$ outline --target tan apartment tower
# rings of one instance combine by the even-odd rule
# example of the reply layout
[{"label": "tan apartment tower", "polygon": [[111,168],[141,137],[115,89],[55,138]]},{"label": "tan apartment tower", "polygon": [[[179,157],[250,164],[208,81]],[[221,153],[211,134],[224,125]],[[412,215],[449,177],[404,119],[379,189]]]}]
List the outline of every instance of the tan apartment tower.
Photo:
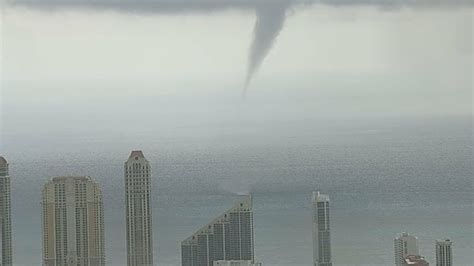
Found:
[{"label": "tan apartment tower", "polygon": [[43,266],[105,266],[104,218],[102,193],[98,184],[89,177],[79,176],[69,176],[67,177],[56,177],[45,184],[42,193],[43,241]]},{"label": "tan apartment tower", "polygon": [[127,262],[128,266],[153,266],[153,247],[152,224],[152,218],[151,195],[152,191],[151,178],[151,168],[149,162],[144,156],[142,151],[132,151],[124,166],[125,184],[126,230],[127,252]]},{"label": "tan apartment tower", "polygon": [[11,220],[11,199],[10,184],[9,167],[8,163],[4,157],[0,156],[0,265],[7,266],[12,266],[12,243]]}]

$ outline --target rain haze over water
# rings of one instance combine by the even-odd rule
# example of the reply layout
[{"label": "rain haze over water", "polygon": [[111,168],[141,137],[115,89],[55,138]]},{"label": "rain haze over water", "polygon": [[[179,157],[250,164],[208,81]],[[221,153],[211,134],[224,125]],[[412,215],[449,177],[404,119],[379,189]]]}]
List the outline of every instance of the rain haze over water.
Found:
[{"label": "rain haze over water", "polygon": [[256,257],[270,265],[309,265],[312,259],[310,190],[321,189],[332,196],[332,228],[334,263],[341,265],[367,265],[367,256],[388,266],[393,260],[393,237],[401,231],[415,232],[420,240],[421,251],[430,261],[434,261],[434,239],[447,236],[455,240],[454,256],[458,265],[469,265],[472,260],[472,166],[471,121],[469,117],[373,122],[357,126],[357,130],[347,131],[347,125],[336,125],[309,136],[301,132],[298,138],[275,136],[279,143],[259,139],[246,141],[235,135],[234,142],[222,141],[217,138],[174,142],[145,137],[138,143],[114,141],[106,144],[99,144],[93,139],[71,141],[67,148],[57,143],[39,150],[7,150],[11,163],[16,252],[18,265],[31,265],[41,259],[40,215],[39,202],[41,185],[51,176],[76,174],[91,175],[99,181],[104,191],[106,216],[106,245],[108,263],[121,266],[125,260],[125,241],[122,167],[130,149],[142,146],[153,168],[153,193],[155,255],[158,265],[178,265],[180,260],[179,243],[201,225],[230,206],[241,193],[253,192],[254,197]]}]

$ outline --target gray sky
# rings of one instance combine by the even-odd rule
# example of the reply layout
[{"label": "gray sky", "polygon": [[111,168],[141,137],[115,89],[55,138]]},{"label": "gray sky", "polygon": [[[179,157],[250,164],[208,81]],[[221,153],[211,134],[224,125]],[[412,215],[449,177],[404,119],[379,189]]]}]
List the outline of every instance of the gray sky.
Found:
[{"label": "gray sky", "polygon": [[256,123],[278,124],[284,121],[311,121],[317,118],[472,114],[472,62],[473,10],[468,1],[411,1],[404,5],[399,1],[383,1],[381,5],[374,6],[360,0],[358,5],[336,0],[337,5],[290,5],[282,29],[253,81],[245,101],[241,97],[256,18],[253,6],[244,1],[230,1],[226,8],[211,6],[197,12],[185,1],[180,1],[188,12],[145,12],[122,1],[123,5],[109,5],[107,1],[96,1],[100,6],[37,4],[22,4],[18,1],[7,1],[2,11],[2,76],[1,113],[4,141],[34,135],[61,136],[78,132],[89,134],[113,134],[127,130],[127,124],[150,124],[148,129],[161,135],[165,128],[189,134],[184,128],[197,125],[213,125],[214,129],[230,124],[235,126]]}]

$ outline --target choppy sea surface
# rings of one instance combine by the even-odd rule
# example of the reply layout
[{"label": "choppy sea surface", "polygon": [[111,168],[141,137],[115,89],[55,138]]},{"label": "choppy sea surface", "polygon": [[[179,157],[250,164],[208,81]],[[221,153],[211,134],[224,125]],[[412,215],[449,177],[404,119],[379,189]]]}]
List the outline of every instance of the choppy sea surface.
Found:
[{"label": "choppy sea surface", "polygon": [[153,211],[154,253],[156,265],[180,265],[180,242],[215,216],[230,208],[239,195],[251,192],[254,197],[255,246],[256,258],[265,265],[312,265],[311,210],[311,190],[319,190],[331,197],[332,248],[334,265],[394,265],[393,240],[398,232],[408,232],[419,237],[420,252],[431,264],[435,263],[435,239],[448,238],[454,241],[453,248],[454,265],[474,265],[473,249],[473,165],[472,116],[405,120],[367,121],[321,125],[319,130],[306,131],[303,125],[285,125],[279,130],[255,134],[232,134],[233,129],[219,131],[211,136],[198,135],[191,138],[177,137],[160,138],[146,132],[135,136],[108,137],[104,136],[73,137],[61,139],[36,138],[33,143],[16,136],[5,136],[2,154],[9,160],[12,185],[13,229],[15,265],[41,265],[41,220],[40,195],[42,186],[50,177],[66,175],[90,175],[100,183],[104,194],[106,241],[106,253],[108,265],[126,265],[123,164],[132,149],[142,149],[153,167]]}]

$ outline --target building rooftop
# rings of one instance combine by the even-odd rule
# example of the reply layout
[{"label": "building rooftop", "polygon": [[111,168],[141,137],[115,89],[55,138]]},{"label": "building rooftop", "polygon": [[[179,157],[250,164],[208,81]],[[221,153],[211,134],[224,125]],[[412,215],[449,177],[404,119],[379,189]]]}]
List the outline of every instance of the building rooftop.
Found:
[{"label": "building rooftop", "polygon": [[219,261],[214,261],[213,265],[216,266],[256,266],[260,266],[263,264],[256,262],[254,262],[250,260],[217,260]]},{"label": "building rooftop", "polygon": [[408,255],[405,259],[406,265],[413,265],[426,266],[430,264],[425,260],[425,258],[424,257],[417,255]]},{"label": "building rooftop", "polygon": [[239,200],[233,207],[229,209],[224,213],[220,215],[207,224],[202,227],[191,236],[186,239],[181,243],[184,244],[190,244],[197,240],[197,236],[199,235],[212,233],[214,224],[221,223],[228,221],[229,217],[229,214],[233,212],[246,211],[252,210],[252,196],[250,195],[246,195],[244,199]]},{"label": "building rooftop", "polygon": [[324,194],[322,194],[318,191],[314,191],[313,194],[313,202],[329,202],[329,196]]},{"label": "building rooftop", "polygon": [[146,160],[144,155],[142,151],[140,150],[133,150],[133,152],[132,150],[128,159],[128,161],[143,159],[145,159]]},{"label": "building rooftop", "polygon": [[450,239],[440,239],[436,240],[436,243],[439,244],[449,245],[453,243],[452,242]]},{"label": "building rooftop", "polygon": [[7,166],[8,164],[7,160],[2,156],[0,156],[0,166]]},{"label": "building rooftop", "polygon": [[418,239],[417,237],[406,232],[403,232],[397,235],[397,239],[406,238]]},{"label": "building rooftop", "polygon": [[56,182],[73,181],[92,181],[91,177],[87,176],[62,176],[60,177],[53,177],[51,181],[52,182]]}]

